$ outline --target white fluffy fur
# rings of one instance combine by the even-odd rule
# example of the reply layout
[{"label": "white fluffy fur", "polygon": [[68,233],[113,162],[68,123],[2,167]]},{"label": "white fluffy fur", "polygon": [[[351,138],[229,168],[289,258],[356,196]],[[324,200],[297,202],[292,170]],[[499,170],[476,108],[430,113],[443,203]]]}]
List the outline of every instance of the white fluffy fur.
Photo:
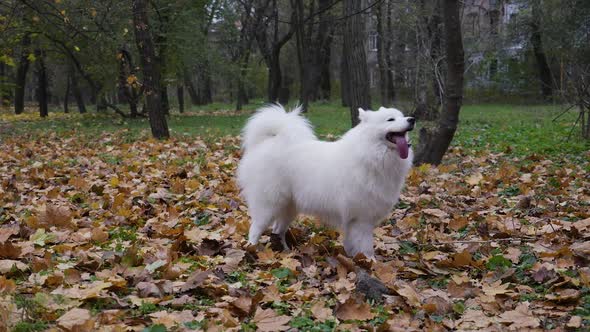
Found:
[{"label": "white fluffy fur", "polygon": [[[346,133],[340,140],[333,142],[318,141],[309,122],[299,114],[299,108],[288,113],[279,104],[261,108],[248,122],[243,131],[243,144],[244,154],[238,168],[237,178],[252,219],[249,235],[249,243],[256,244],[264,230],[273,224],[273,233],[280,235],[286,247],[284,237],[289,225],[299,213],[315,216],[327,224],[340,228],[345,237],[344,246],[347,253],[352,256],[361,253],[368,257],[374,257],[373,240],[373,229],[386,217],[397,202],[407,174],[411,167],[413,155],[411,149],[407,159],[401,159],[394,144],[385,139],[387,133],[404,131],[412,126],[399,110],[382,108],[375,112],[359,110],[360,124]],[[386,121],[392,118],[396,121]]]}]

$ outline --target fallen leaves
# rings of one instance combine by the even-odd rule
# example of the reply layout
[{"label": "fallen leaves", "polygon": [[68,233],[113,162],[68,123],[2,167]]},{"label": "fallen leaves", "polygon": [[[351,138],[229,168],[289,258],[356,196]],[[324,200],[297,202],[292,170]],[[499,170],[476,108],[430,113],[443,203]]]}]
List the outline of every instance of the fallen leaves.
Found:
[{"label": "fallen leaves", "polygon": [[338,319],[343,320],[358,320],[363,321],[373,319],[375,315],[371,310],[371,306],[367,303],[365,301],[350,297],[343,303],[338,306],[335,311],[335,315]]},{"label": "fallen leaves", "polygon": [[92,317],[89,311],[85,309],[75,308],[67,312],[63,315],[57,319],[57,325],[64,330],[70,332],[81,332],[93,330],[94,328],[95,321]]},{"label": "fallen leaves", "polygon": [[513,310],[502,313],[499,317],[499,321],[503,323],[509,324],[509,330],[515,330],[525,328],[535,328],[540,326],[540,322],[539,318],[535,317],[529,309],[529,303],[521,303]]},{"label": "fallen leaves", "polygon": [[290,328],[287,324],[291,319],[289,316],[282,315],[278,315],[275,311],[271,309],[267,309],[263,310],[262,309],[258,309],[253,317],[253,321],[256,326],[258,331],[267,332],[280,331],[284,331]]},{"label": "fallen leaves", "polygon": [[[43,322],[48,328],[68,331],[109,330],[247,330],[271,331],[324,329],[335,330],[432,330],[535,329],[558,325],[580,330],[588,327],[590,212],[584,202],[590,201],[589,162],[519,158],[498,154],[474,154],[457,146],[448,156],[450,163],[436,167],[420,166],[412,171],[398,207],[375,231],[377,262],[344,257],[340,233],[303,216],[290,229],[292,249],[285,252],[273,250],[271,232],[264,234],[258,246],[246,246],[249,218],[233,179],[240,155],[238,138],[230,137],[205,141],[189,138],[161,142],[150,140],[127,141],[123,135],[102,134],[94,139],[53,135],[43,140],[10,139],[0,145],[0,273],[0,329],[12,330],[17,322]],[[376,300],[362,300],[365,289],[374,290]]]}]

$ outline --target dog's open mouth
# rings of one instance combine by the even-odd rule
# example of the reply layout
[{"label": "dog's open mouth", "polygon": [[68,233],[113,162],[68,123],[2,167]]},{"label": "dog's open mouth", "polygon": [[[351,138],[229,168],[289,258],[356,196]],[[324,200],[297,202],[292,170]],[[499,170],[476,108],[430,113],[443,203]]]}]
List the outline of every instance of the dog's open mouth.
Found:
[{"label": "dog's open mouth", "polygon": [[411,146],[406,138],[406,132],[390,132],[386,134],[386,138],[389,142],[394,143],[399,154],[401,159],[405,159],[408,158],[409,152],[409,147]]}]

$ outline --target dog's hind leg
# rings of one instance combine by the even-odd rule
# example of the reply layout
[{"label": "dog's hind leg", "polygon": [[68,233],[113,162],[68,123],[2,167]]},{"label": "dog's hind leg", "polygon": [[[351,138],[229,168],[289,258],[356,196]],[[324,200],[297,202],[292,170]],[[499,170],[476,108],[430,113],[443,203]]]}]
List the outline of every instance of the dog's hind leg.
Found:
[{"label": "dog's hind leg", "polygon": [[260,237],[265,230],[269,227],[272,222],[274,218],[273,211],[263,207],[259,209],[250,209],[251,213],[251,225],[249,231],[248,242],[253,245],[257,244]]},{"label": "dog's hind leg", "polygon": [[291,204],[286,207],[287,208],[282,209],[280,213],[275,220],[273,227],[272,233],[280,236],[281,242],[283,246],[284,250],[289,250],[286,240],[286,233],[288,229],[290,224],[296,216],[296,211],[293,205]]}]

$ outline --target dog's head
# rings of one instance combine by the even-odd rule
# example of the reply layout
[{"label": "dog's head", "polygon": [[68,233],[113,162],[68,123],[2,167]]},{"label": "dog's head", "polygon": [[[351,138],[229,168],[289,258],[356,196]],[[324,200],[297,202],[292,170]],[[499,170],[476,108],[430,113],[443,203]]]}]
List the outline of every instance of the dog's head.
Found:
[{"label": "dog's head", "polygon": [[408,132],[414,129],[415,119],[412,117],[405,117],[402,112],[394,108],[387,108],[381,107],[376,111],[368,111],[358,108],[361,125],[367,128],[369,132],[373,133],[375,138],[380,142],[387,145],[389,148],[397,150],[401,159],[408,158],[410,146]]}]

